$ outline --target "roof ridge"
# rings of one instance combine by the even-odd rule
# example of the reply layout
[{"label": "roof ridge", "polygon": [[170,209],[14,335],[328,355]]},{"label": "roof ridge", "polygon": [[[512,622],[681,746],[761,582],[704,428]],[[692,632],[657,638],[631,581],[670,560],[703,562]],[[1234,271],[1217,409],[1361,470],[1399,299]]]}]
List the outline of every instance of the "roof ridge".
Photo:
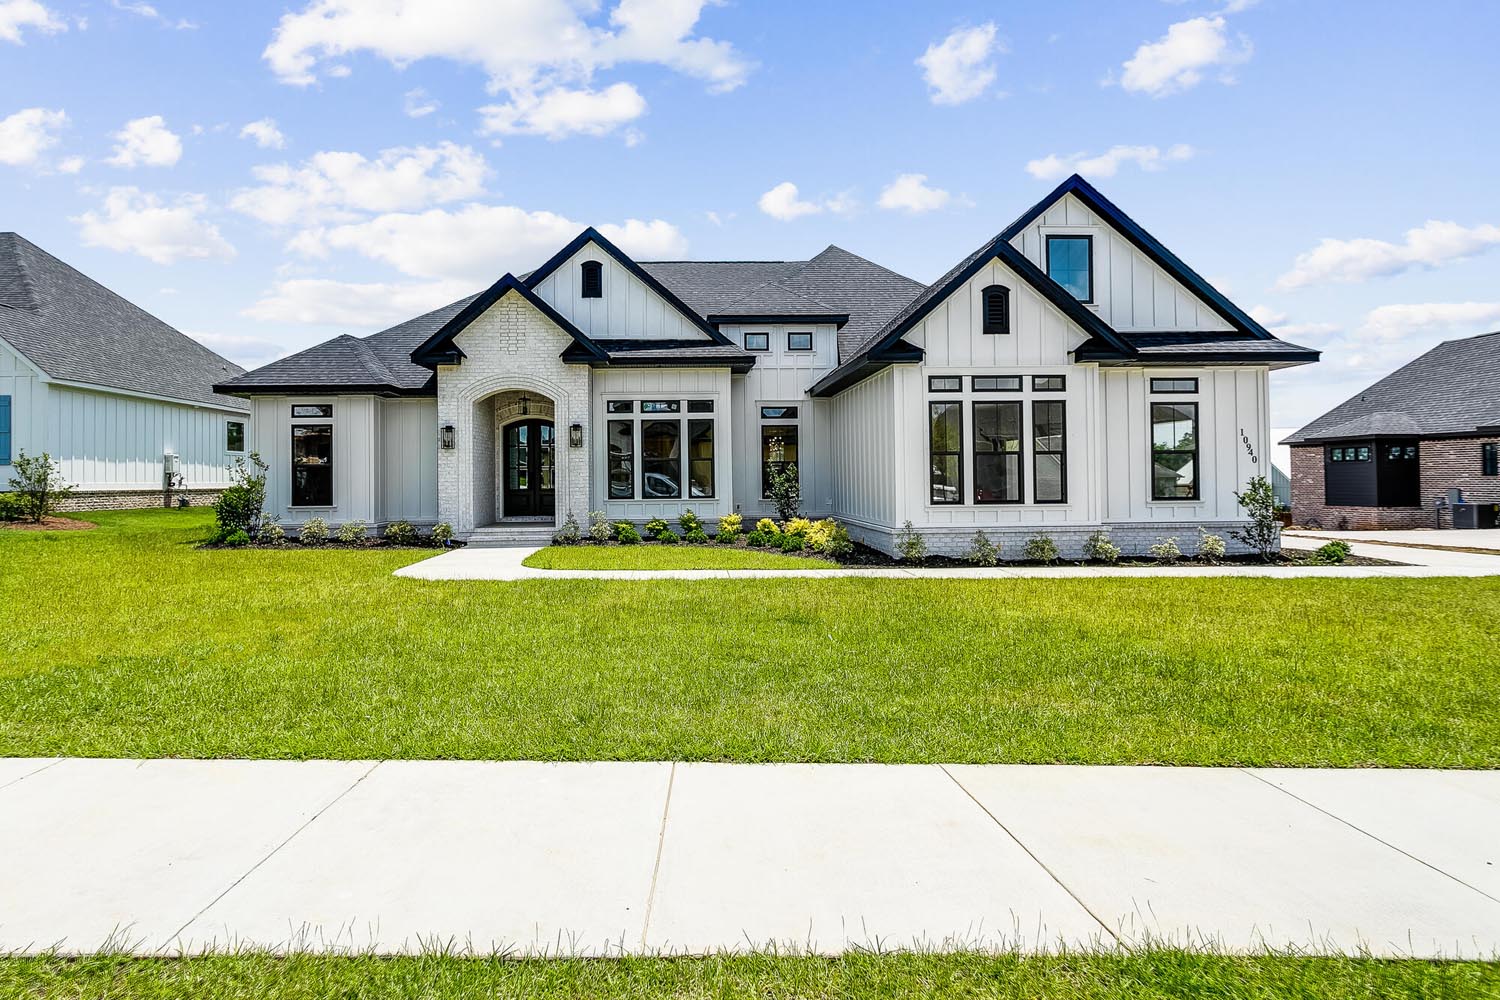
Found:
[{"label": "roof ridge", "polygon": [[766,288],[774,287],[787,294],[794,296],[822,309],[827,310],[831,315],[839,312],[834,306],[781,284],[784,279],[772,279],[754,287],[723,305],[718,314],[723,315],[733,315],[735,305],[756,295]]},{"label": "roof ridge", "polygon": [[336,339],[346,339],[352,342],[363,363],[374,374],[388,380],[394,380],[394,375],[385,363],[375,352],[365,339],[345,334]]},{"label": "roof ridge", "polygon": [[814,256],[814,260],[831,250],[836,250],[886,273],[921,286],[925,288],[925,284],[909,276],[896,271],[884,265],[835,244],[829,244],[825,249]]}]

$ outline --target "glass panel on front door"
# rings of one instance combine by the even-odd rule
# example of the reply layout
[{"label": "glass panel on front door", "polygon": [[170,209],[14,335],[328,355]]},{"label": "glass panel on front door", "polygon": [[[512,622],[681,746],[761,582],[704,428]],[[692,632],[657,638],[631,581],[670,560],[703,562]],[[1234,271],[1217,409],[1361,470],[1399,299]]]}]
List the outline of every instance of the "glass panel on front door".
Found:
[{"label": "glass panel on front door", "polygon": [[531,420],[509,425],[504,431],[505,479],[505,495],[503,499],[503,517],[553,517],[555,510],[555,455],[554,426],[550,421]]}]

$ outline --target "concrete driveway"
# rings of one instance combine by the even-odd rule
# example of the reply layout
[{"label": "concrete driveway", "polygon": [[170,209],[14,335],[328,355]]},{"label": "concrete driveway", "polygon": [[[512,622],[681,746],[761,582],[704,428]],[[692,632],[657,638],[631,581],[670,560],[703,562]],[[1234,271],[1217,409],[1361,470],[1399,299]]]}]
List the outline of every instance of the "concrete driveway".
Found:
[{"label": "concrete driveway", "polygon": [[443,945],[485,953],[606,955],[779,947],[835,952],[854,947],[1114,948],[1158,940],[1239,950],[1292,947],[1333,954],[1367,948],[1378,955],[1495,956],[1500,941],[1500,772],[1008,766],[749,765],[651,763],[150,761],[0,759],[0,951],[92,951],[110,944],[148,955],[233,947],[405,953]]}]

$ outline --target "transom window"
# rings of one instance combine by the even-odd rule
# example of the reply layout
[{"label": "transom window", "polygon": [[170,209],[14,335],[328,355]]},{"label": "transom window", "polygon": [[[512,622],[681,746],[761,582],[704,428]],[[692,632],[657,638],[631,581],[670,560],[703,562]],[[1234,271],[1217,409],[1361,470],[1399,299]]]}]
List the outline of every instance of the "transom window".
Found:
[{"label": "transom window", "polygon": [[1018,392],[1022,390],[1022,376],[973,376],[972,381],[972,387],[974,392]]},{"label": "transom window", "polygon": [[798,416],[798,406],[762,406],[760,411],[762,420],[796,420]]},{"label": "transom window", "polygon": [[769,332],[749,332],[744,335],[744,347],[746,351],[757,352],[769,351]]},{"label": "transom window", "polygon": [[1338,447],[1331,449],[1330,456],[1331,460],[1337,462],[1367,462],[1371,460],[1371,448],[1367,446],[1349,446],[1345,447]]},{"label": "transom window", "polygon": [[962,392],[962,376],[929,376],[929,392]]},{"label": "transom window", "polygon": [[333,414],[333,408],[331,404],[318,404],[314,405],[298,404],[291,407],[291,415],[295,418],[331,418]]},{"label": "transom window", "polygon": [[1092,251],[1092,235],[1047,235],[1046,240],[1046,256],[1047,272],[1050,277],[1081,302],[1090,303],[1094,299],[1093,278],[1091,265]]},{"label": "transom window", "polygon": [[1065,376],[1032,376],[1032,387],[1034,391],[1060,392],[1065,390]]},{"label": "transom window", "polygon": [[598,261],[585,261],[580,264],[581,274],[581,297],[586,298],[602,298],[602,263]]},{"label": "transom window", "polygon": [[813,336],[811,332],[787,332],[787,350],[794,352],[807,352],[813,350]]},{"label": "transom window", "polygon": [[614,417],[606,422],[606,471],[610,501],[641,499],[652,500],[712,499],[716,494],[715,463],[716,426],[713,417],[683,418],[679,414],[712,414],[715,408],[713,399],[681,400],[606,400],[606,411]]},{"label": "transom window", "polygon": [[1152,500],[1197,500],[1199,487],[1197,475],[1198,443],[1198,403],[1151,403]]},{"label": "transom window", "polygon": [[1150,378],[1150,393],[1155,394],[1192,394],[1199,392],[1199,383],[1197,378]]},{"label": "transom window", "polygon": [[675,400],[668,401],[650,400],[640,402],[641,413],[677,413],[681,411],[681,401]]}]

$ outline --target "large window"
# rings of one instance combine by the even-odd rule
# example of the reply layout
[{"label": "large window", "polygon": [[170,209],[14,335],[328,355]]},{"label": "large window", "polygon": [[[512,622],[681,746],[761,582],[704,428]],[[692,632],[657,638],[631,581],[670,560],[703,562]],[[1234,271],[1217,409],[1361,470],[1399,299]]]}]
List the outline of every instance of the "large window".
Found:
[{"label": "large window", "polygon": [[291,506],[296,507],[333,507],[333,427],[331,423],[316,424],[294,424],[291,429],[292,437],[292,489]]},{"label": "large window", "polygon": [[772,482],[788,468],[796,466],[798,461],[798,425],[787,423],[762,423],[761,428],[761,452],[762,458],[761,491],[763,499],[769,497]]},{"label": "large window", "polygon": [[9,465],[12,461],[11,453],[12,433],[12,397],[8,395],[0,396],[0,465]]},{"label": "large window", "polygon": [[1065,404],[1061,401],[1033,401],[1033,483],[1034,503],[1061,503],[1066,501],[1066,439]]},{"label": "large window", "polygon": [[1197,500],[1199,495],[1198,470],[1198,403],[1153,402],[1151,406],[1152,500]]},{"label": "large window", "polygon": [[929,403],[930,445],[930,502],[934,504],[963,504],[962,475],[963,431],[962,403],[956,402],[933,402]]},{"label": "large window", "polygon": [[245,451],[245,425],[243,421],[226,421],[226,450],[233,453],[240,453]]},{"label": "large window", "polygon": [[649,420],[641,424],[642,492],[645,499],[681,499],[681,422],[676,420]]},{"label": "large window", "polygon": [[614,500],[629,500],[635,498],[635,455],[634,420],[610,420],[607,427],[608,469],[609,499]]},{"label": "large window", "polygon": [[714,497],[714,422],[710,420],[689,420],[688,424],[689,494],[692,499]]},{"label": "large window", "polygon": [[1046,262],[1048,275],[1081,302],[1093,302],[1093,279],[1091,266],[1092,248],[1092,237],[1085,235],[1047,235],[1046,240]]},{"label": "large window", "polygon": [[974,437],[974,502],[980,504],[1022,503],[1023,497],[1021,441],[1022,437],[1022,404],[1018,401],[1001,402],[974,402],[973,407]]}]

